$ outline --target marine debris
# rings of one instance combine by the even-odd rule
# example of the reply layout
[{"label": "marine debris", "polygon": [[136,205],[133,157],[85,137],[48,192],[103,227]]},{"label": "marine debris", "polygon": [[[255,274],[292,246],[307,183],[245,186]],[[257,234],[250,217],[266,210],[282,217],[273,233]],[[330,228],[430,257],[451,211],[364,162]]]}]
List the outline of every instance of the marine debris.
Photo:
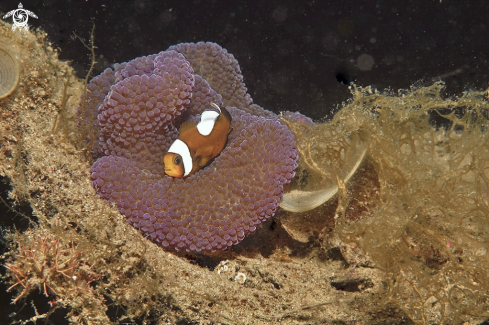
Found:
[{"label": "marine debris", "polygon": [[18,60],[12,50],[11,47],[7,45],[6,40],[0,37],[0,99],[9,96],[16,88],[18,84],[20,75],[20,68]]}]

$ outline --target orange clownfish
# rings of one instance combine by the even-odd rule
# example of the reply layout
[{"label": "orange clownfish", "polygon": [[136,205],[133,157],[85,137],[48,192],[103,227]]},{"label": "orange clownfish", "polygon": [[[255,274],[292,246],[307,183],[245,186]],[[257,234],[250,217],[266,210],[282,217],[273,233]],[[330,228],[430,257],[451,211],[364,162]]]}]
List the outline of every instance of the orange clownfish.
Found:
[{"label": "orange clownfish", "polygon": [[189,176],[210,163],[213,159],[219,155],[224,148],[227,142],[228,134],[232,131],[231,124],[232,118],[228,111],[223,106],[222,110],[215,102],[210,105],[219,111],[210,110],[206,110],[202,113],[200,121],[189,121],[185,122],[180,126],[178,139],[172,144],[163,159],[165,173],[172,177],[180,178]]}]

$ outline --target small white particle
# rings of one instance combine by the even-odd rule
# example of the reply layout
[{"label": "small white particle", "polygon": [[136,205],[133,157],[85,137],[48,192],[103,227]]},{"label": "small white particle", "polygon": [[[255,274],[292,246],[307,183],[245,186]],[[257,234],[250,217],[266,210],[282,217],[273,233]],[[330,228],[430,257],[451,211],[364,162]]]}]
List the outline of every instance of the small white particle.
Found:
[{"label": "small white particle", "polygon": [[246,275],[244,273],[238,272],[236,276],[235,277],[235,281],[243,285],[246,281]]}]

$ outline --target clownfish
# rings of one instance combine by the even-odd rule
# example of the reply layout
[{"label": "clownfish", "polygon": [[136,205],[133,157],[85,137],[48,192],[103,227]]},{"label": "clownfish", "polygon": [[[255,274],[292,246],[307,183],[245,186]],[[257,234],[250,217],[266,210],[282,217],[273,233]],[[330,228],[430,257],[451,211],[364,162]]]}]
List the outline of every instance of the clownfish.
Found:
[{"label": "clownfish", "polygon": [[185,122],[180,126],[178,139],[173,142],[163,159],[165,174],[177,178],[181,178],[189,176],[210,163],[213,159],[219,155],[224,148],[227,142],[228,136],[232,129],[231,124],[232,119],[225,107],[220,108],[217,104],[211,103],[212,107],[219,111],[210,110],[206,110],[202,113],[200,121],[189,121]]}]

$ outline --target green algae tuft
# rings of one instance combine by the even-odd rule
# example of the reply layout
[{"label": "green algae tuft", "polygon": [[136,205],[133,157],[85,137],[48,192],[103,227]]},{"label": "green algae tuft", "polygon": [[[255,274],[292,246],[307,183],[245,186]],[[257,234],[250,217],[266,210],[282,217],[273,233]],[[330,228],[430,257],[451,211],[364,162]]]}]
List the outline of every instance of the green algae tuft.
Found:
[{"label": "green algae tuft", "polygon": [[[489,105],[487,92],[468,91],[456,98],[443,97],[444,87],[442,82],[426,87],[383,93],[370,88],[352,87],[353,98],[330,122],[306,128],[296,129],[299,148],[309,146],[305,159],[314,162],[307,165],[321,168],[330,153],[350,149],[348,140],[354,134],[368,145],[368,166],[376,171],[367,180],[375,176],[375,184],[366,185],[362,198],[352,189],[361,182],[365,182],[365,178],[359,177],[337,202],[334,231],[343,244],[358,248],[370,258],[370,264],[384,272],[389,280],[389,294],[385,297],[386,301],[394,301],[415,323],[457,323],[465,316],[489,316],[489,277],[486,270],[489,266],[487,251],[489,240]],[[328,143],[321,148],[320,138],[324,143],[326,134]],[[340,173],[332,173],[332,179]]]}]

